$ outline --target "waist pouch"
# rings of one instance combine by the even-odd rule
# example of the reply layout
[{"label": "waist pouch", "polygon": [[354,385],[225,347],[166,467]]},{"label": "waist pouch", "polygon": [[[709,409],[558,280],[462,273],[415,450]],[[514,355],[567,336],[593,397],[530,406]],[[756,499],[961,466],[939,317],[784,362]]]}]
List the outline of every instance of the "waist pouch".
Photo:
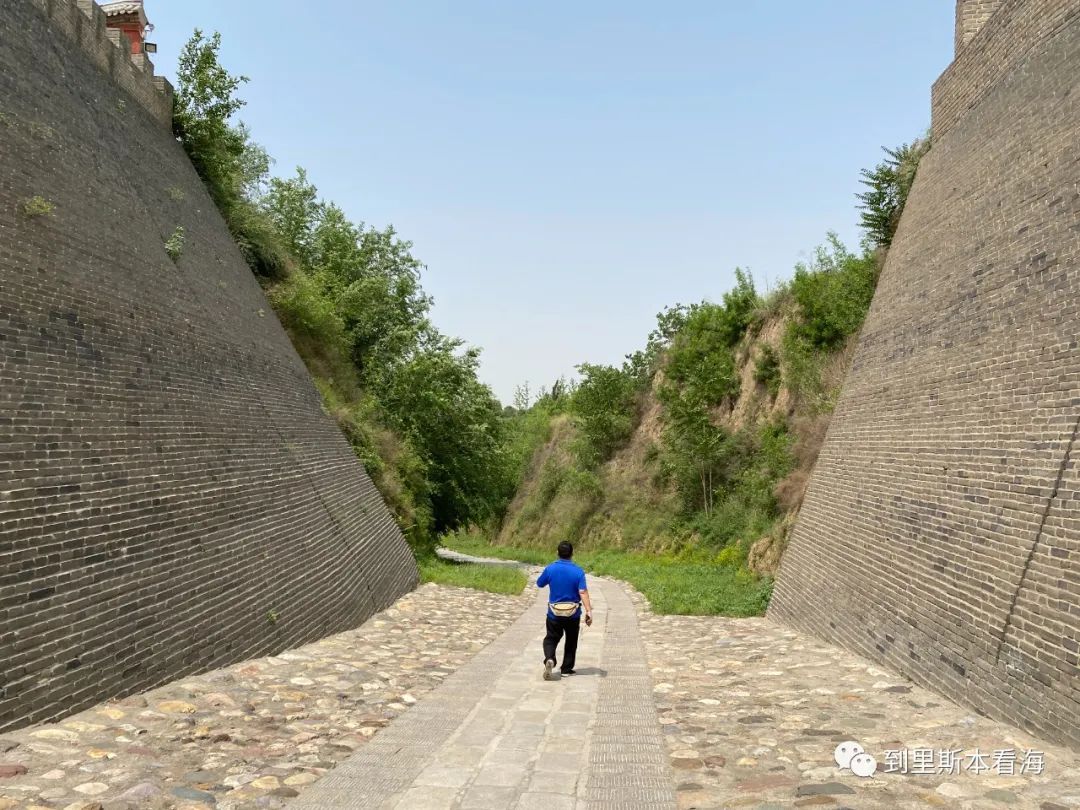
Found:
[{"label": "waist pouch", "polygon": [[553,603],[549,603],[549,607],[554,616],[566,618],[572,617],[580,609],[580,603],[576,602],[557,602]]}]

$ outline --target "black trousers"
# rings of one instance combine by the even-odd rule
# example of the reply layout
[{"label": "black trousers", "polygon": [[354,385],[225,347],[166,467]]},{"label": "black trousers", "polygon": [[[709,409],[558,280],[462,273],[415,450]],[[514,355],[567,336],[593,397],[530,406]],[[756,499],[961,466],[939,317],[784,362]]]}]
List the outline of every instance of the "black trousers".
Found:
[{"label": "black trousers", "polygon": [[574,669],[581,621],[580,616],[572,618],[555,617],[547,616],[546,625],[547,630],[543,645],[545,661],[556,659],[556,649],[564,633],[566,637],[563,657],[560,669],[564,673]]}]

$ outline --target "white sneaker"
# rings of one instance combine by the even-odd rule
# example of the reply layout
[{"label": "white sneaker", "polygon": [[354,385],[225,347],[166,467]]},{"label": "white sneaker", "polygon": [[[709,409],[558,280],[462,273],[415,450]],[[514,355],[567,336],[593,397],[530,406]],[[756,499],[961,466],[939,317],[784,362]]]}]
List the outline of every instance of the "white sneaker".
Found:
[{"label": "white sneaker", "polygon": [[548,659],[544,663],[544,668],[543,679],[546,681],[554,680],[553,669],[556,661]]}]

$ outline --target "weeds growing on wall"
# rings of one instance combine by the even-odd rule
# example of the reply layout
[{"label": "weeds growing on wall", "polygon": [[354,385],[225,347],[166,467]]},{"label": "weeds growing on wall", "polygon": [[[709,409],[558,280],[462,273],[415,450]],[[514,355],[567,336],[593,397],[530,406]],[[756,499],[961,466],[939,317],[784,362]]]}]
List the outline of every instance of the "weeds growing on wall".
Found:
[{"label": "weeds growing on wall", "polygon": [[183,253],[186,239],[185,229],[181,226],[177,226],[169,237],[164,241],[164,247],[167,254],[174,263],[180,259]]},{"label": "weeds growing on wall", "polygon": [[31,135],[38,140],[46,142],[54,142],[57,138],[56,130],[49,125],[38,122],[30,122],[28,128]]},{"label": "weeds growing on wall", "polygon": [[52,214],[55,210],[55,205],[50,201],[39,195],[36,195],[23,203],[22,210],[23,215],[29,218],[34,218],[48,216]]}]

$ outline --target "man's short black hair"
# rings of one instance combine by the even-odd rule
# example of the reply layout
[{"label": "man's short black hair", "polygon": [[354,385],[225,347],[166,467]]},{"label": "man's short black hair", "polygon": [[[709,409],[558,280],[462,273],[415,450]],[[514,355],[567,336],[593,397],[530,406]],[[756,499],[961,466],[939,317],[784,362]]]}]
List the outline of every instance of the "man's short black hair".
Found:
[{"label": "man's short black hair", "polygon": [[571,543],[567,541],[562,541],[558,546],[557,550],[559,559],[570,559],[573,554],[573,547]]}]

